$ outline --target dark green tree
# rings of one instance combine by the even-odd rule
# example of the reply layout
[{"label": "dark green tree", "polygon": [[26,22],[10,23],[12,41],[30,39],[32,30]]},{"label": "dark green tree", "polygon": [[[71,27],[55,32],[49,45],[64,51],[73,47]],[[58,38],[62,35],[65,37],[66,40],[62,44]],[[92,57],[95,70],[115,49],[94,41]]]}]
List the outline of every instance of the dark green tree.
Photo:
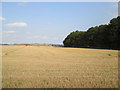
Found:
[{"label": "dark green tree", "polygon": [[120,30],[120,16],[116,17],[118,18],[113,18],[108,25],[102,25],[94,27],[89,28],[87,31],[78,31],[78,30],[74,32],[72,32],[67,36],[63,42],[64,46],[69,47],[84,47],[97,48],[101,48],[116,49],[120,49],[119,46],[119,42],[120,42],[119,38]]}]

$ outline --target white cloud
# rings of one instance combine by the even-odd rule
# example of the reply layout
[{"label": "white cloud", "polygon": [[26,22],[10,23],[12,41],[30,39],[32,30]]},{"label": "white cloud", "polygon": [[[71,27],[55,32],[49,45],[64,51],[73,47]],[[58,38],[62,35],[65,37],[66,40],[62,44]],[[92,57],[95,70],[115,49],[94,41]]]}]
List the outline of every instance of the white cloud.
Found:
[{"label": "white cloud", "polygon": [[0,16],[0,21],[2,21],[7,20],[5,18],[1,17]]},{"label": "white cloud", "polygon": [[4,34],[11,34],[16,33],[16,31],[3,31]]},{"label": "white cloud", "polygon": [[112,6],[112,8],[114,8],[118,9],[118,2],[114,2]]},{"label": "white cloud", "polygon": [[18,22],[14,23],[10,23],[5,25],[7,27],[26,27],[27,25],[27,23],[23,22]]}]

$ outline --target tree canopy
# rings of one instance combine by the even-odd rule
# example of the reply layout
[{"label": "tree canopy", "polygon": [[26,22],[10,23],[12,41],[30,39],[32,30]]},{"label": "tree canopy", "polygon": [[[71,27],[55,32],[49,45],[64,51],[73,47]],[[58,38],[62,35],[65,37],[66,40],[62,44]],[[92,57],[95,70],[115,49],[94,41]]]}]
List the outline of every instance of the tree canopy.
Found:
[{"label": "tree canopy", "polygon": [[89,28],[87,31],[77,31],[79,30],[70,33],[65,39],[63,42],[64,46],[67,47],[85,47],[96,48],[100,48],[115,49],[119,49],[119,43],[120,39],[119,41],[120,27],[120,16],[116,17],[118,18],[113,18],[112,21],[111,19],[109,24],[107,24],[98,26]]}]

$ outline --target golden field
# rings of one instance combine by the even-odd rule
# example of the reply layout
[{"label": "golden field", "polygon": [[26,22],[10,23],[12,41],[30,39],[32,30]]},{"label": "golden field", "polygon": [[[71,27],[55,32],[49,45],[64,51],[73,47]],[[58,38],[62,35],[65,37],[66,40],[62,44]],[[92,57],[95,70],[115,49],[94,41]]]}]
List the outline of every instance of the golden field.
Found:
[{"label": "golden field", "polygon": [[95,49],[75,48],[54,47],[50,46],[28,46],[20,45],[22,46],[16,45],[3,45],[2,48],[2,80],[3,78],[2,84],[3,88],[117,88],[118,86],[118,51],[116,50],[111,50]]}]

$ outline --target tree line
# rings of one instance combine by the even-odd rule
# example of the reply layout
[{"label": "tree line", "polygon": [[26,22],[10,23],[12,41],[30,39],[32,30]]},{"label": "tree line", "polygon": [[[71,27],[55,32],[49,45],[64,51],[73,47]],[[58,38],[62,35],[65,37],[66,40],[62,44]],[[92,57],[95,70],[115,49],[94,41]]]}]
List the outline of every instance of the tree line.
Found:
[{"label": "tree line", "polygon": [[64,46],[67,47],[81,47],[98,48],[113,49],[120,49],[119,46],[119,42],[120,42],[119,38],[120,32],[120,16],[116,17],[118,18],[112,18],[114,19],[110,20],[109,24],[101,25],[94,27],[89,28],[87,31],[77,31],[79,30],[71,32],[65,39],[63,42]]}]

